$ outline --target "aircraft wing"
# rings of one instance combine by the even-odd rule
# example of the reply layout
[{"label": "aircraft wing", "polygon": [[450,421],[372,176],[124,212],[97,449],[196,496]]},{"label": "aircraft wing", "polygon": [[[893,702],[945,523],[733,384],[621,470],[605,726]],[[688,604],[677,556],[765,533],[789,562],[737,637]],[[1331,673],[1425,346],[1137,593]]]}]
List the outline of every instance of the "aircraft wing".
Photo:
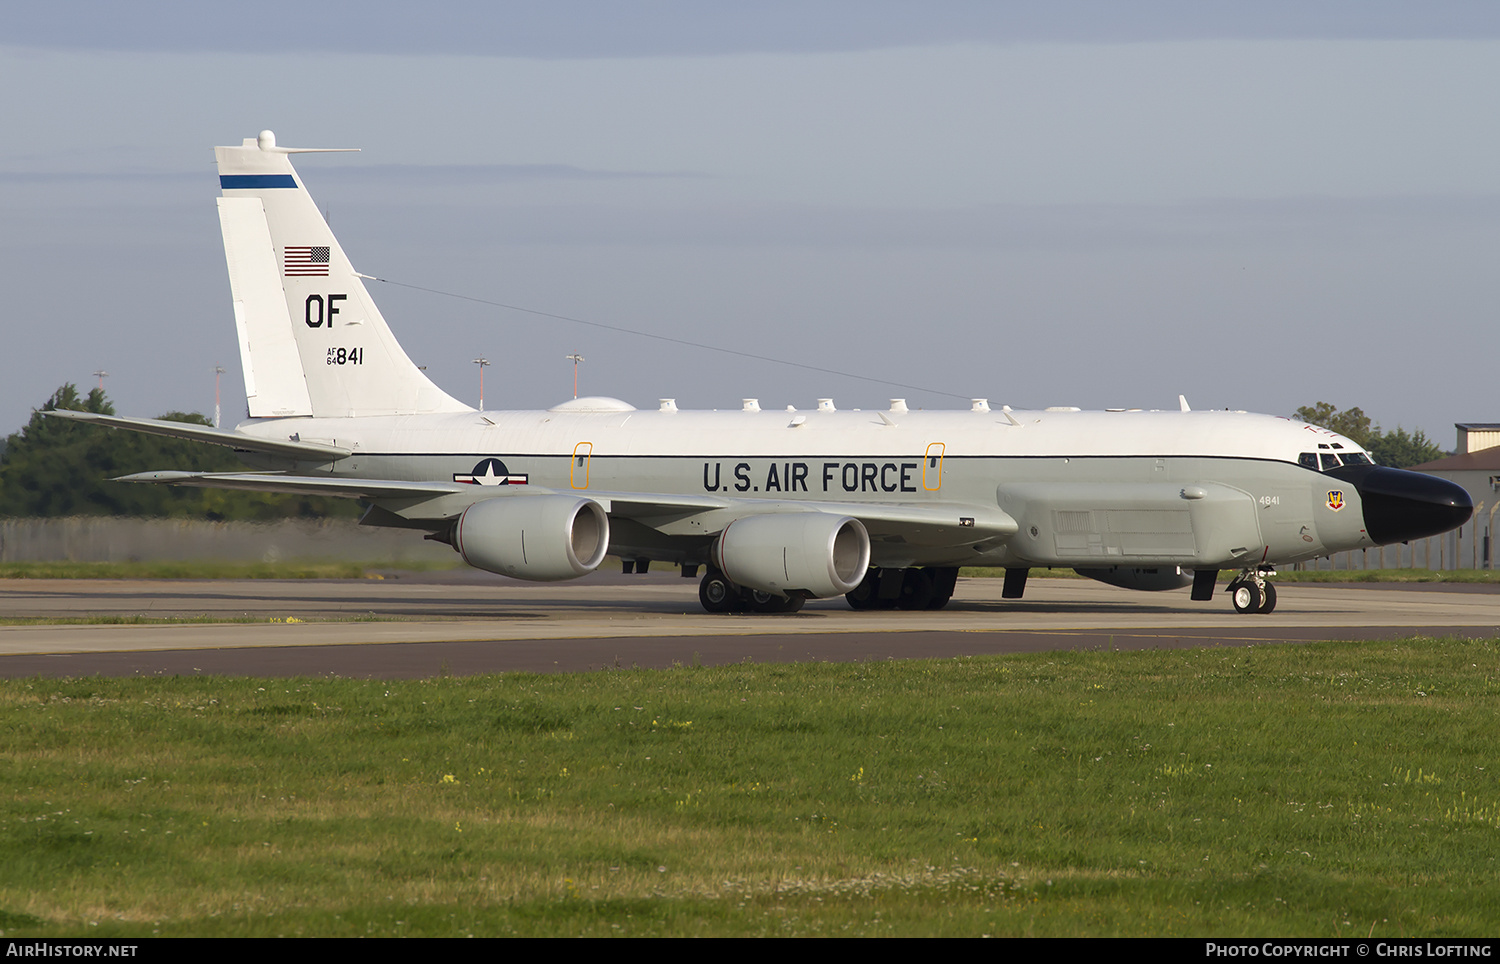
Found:
[{"label": "aircraft wing", "polygon": [[819,512],[859,519],[875,542],[906,543],[928,547],[969,545],[1006,539],[1018,532],[1018,522],[998,507],[940,503],[918,505],[895,503],[851,503],[727,498],[723,497],[643,494],[592,495],[613,516],[629,518],[669,535],[713,535],[738,518],[775,513]]},{"label": "aircraft wing", "polygon": [[[611,516],[630,519],[669,535],[714,535],[736,519],[771,513],[817,512],[854,517],[864,524],[872,540],[926,546],[960,546],[1007,539],[1019,529],[1016,520],[997,507],[955,504],[852,503],[743,499],[704,495],[578,491],[572,494],[598,502]],[[559,491],[531,485],[500,493],[489,487],[451,482],[422,482],[248,472],[240,473],[153,471],[124,476],[114,481],[151,483],[356,498],[392,503],[403,518],[438,522],[455,517],[472,502],[489,497],[523,498],[555,494]]]},{"label": "aircraft wing", "polygon": [[45,415],[144,433],[191,440],[226,446],[236,450],[257,452],[303,459],[331,460],[346,457],[351,454],[351,450],[336,446],[313,442],[305,442],[295,438],[270,439],[251,436],[232,430],[226,430],[198,424],[164,420],[105,415],[96,413],[58,409],[41,412]]},{"label": "aircraft wing", "polygon": [[[520,486],[498,491],[494,487],[455,482],[386,480],[345,477],[292,475],[273,472],[196,472],[156,469],[115,478],[110,481],[159,484],[383,500],[429,500],[449,496],[469,496],[466,501],[448,500],[430,517],[436,521],[456,515],[469,503],[489,496],[520,497],[557,494],[557,490],[535,485]],[[733,500],[709,497],[666,495],[577,493],[600,503],[609,512],[618,512],[632,518],[644,518],[665,513],[698,512],[727,507]]]},{"label": "aircraft wing", "polygon": [[1003,541],[1018,532],[1017,521],[999,508],[950,504],[918,505],[886,504],[834,504],[819,509],[830,512],[837,511],[860,519],[875,542],[905,542],[925,546],[954,546]]}]

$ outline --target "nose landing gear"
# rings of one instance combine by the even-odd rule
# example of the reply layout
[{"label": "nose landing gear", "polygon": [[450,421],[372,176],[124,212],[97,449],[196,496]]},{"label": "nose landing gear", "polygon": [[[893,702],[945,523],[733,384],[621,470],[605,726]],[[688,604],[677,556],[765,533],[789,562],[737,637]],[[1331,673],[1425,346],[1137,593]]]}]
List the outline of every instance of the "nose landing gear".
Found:
[{"label": "nose landing gear", "polygon": [[1242,614],[1249,613],[1269,614],[1276,608],[1277,598],[1275,586],[1265,579],[1267,574],[1274,574],[1274,569],[1253,568],[1241,571],[1229,584],[1226,591],[1230,594],[1235,611]]}]

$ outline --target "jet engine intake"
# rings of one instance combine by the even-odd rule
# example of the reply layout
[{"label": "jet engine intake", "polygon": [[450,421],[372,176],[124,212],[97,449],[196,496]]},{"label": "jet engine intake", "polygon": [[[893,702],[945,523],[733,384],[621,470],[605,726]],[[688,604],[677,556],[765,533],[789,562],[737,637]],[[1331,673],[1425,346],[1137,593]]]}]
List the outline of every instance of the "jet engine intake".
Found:
[{"label": "jet engine intake", "polygon": [[602,563],[609,545],[609,526],[607,514],[597,502],[569,495],[491,497],[470,505],[459,518],[453,529],[453,545],[469,565],[491,572],[529,581],[556,581],[576,578],[592,571]]},{"label": "jet engine intake", "polygon": [[863,579],[869,566],[870,543],[867,531],[859,519],[822,512],[812,511],[755,515],[736,520],[723,530],[713,547],[713,561],[728,579],[742,587],[785,595],[799,594],[814,598],[831,597],[851,592]]}]

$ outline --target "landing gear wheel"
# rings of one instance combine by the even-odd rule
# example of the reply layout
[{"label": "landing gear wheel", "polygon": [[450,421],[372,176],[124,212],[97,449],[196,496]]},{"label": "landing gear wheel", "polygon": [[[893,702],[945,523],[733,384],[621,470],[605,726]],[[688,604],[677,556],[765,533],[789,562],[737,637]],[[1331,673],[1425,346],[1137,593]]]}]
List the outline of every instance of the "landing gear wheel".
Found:
[{"label": "landing gear wheel", "polygon": [[1277,600],[1277,593],[1274,585],[1268,582],[1263,586],[1263,598],[1258,612],[1262,614],[1269,614],[1276,608]]},{"label": "landing gear wheel", "polygon": [[1262,611],[1262,594],[1259,588],[1252,583],[1241,583],[1231,589],[1233,605],[1237,613],[1253,613]]},{"label": "landing gear wheel", "polygon": [[734,612],[738,608],[739,600],[738,588],[721,573],[710,569],[701,580],[699,590],[700,603],[707,612],[715,614],[722,614]]},{"label": "landing gear wheel", "polygon": [[939,567],[928,570],[932,576],[934,588],[934,594],[927,606],[928,610],[939,610],[944,608],[950,600],[955,590],[958,571],[957,567]]},{"label": "landing gear wheel", "polygon": [[857,587],[844,595],[851,608],[858,611],[878,608],[877,594],[879,585],[879,570],[870,568]]},{"label": "landing gear wheel", "polygon": [[934,581],[931,574],[924,569],[908,568],[904,573],[898,607],[905,610],[924,610],[928,609],[935,595]]}]

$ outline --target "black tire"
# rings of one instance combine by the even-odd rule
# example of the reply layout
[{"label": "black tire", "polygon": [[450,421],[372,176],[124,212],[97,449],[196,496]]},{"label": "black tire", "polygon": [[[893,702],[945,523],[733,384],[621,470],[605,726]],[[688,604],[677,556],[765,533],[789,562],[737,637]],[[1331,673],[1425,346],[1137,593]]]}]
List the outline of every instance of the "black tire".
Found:
[{"label": "black tire", "polygon": [[869,569],[863,579],[855,589],[844,595],[852,609],[860,611],[878,608],[877,594],[879,582],[877,569]]},{"label": "black tire", "polygon": [[1242,614],[1260,612],[1262,603],[1262,592],[1252,583],[1240,583],[1230,587],[1230,593],[1235,611]]},{"label": "black tire", "polygon": [[958,567],[941,567],[928,570],[933,576],[934,594],[928,605],[928,610],[939,610],[945,607],[951,599],[955,589],[958,572]]},{"label": "black tire", "polygon": [[714,614],[731,613],[737,610],[739,602],[739,589],[720,572],[710,569],[700,581],[699,593],[700,603],[705,611]]},{"label": "black tire", "polygon": [[898,607],[905,610],[925,610],[929,608],[936,594],[933,577],[926,569],[908,568],[904,573]]},{"label": "black tire", "polygon": [[1275,610],[1277,603],[1277,594],[1275,586],[1268,582],[1264,585],[1263,597],[1260,608],[1258,612],[1262,614],[1269,614]]}]

